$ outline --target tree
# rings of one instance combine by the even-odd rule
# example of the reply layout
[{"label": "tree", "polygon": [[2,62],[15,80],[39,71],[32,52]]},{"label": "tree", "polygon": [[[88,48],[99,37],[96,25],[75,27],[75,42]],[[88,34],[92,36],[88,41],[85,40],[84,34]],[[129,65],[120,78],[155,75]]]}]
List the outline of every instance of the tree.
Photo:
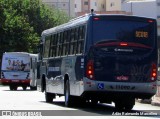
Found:
[{"label": "tree", "polygon": [[3,52],[8,52],[12,51],[13,52],[17,51],[21,52],[22,51],[27,52],[31,52],[35,53],[37,48],[37,45],[39,41],[42,31],[49,28],[53,27],[66,22],[70,19],[69,18],[64,12],[54,9],[42,3],[41,0],[1,0],[0,3],[0,53],[0,59],[1,57]]}]

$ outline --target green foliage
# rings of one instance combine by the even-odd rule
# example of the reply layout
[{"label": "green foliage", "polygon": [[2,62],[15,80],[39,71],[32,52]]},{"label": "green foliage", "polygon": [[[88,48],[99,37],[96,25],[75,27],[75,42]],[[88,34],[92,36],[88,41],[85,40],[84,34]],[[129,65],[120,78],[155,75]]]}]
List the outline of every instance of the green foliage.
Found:
[{"label": "green foliage", "polygon": [[20,51],[29,52],[34,52],[34,54],[37,50],[37,45],[39,41],[42,31],[49,28],[53,27],[66,22],[70,19],[69,18],[64,12],[54,9],[42,3],[41,0],[0,0],[0,58],[2,54],[2,53],[11,51],[16,52],[22,52]]}]

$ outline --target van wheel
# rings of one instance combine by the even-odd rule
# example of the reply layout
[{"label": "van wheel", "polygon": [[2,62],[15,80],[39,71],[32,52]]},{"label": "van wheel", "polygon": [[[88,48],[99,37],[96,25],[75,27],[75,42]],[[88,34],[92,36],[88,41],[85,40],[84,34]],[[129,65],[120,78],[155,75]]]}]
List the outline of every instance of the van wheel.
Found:
[{"label": "van wheel", "polygon": [[65,92],[64,90],[65,94],[65,106],[67,107],[71,106],[71,99],[72,97],[70,95],[70,91],[69,80],[67,80],[65,84]]},{"label": "van wheel", "polygon": [[9,86],[10,90],[17,90],[17,86]]},{"label": "van wheel", "polygon": [[22,86],[23,90],[26,90],[27,86],[23,86],[23,88]]},{"label": "van wheel", "polygon": [[17,90],[17,86],[15,86],[14,85],[13,90]]},{"label": "van wheel", "polygon": [[9,86],[10,90],[14,90],[14,87],[13,86]]}]

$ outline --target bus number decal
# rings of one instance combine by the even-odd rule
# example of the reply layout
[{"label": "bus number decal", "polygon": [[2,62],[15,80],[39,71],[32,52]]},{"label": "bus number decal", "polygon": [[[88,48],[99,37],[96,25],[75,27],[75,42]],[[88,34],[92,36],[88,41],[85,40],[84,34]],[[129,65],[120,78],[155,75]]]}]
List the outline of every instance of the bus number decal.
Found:
[{"label": "bus number decal", "polygon": [[135,86],[128,86],[120,85],[116,85],[116,87],[114,88],[121,90],[135,90]]},{"label": "bus number decal", "polygon": [[131,89],[130,88],[130,86],[117,85],[116,84],[116,89],[127,90]]},{"label": "bus number decal", "polygon": [[148,32],[140,31],[136,31],[136,37],[139,38],[148,38]]}]

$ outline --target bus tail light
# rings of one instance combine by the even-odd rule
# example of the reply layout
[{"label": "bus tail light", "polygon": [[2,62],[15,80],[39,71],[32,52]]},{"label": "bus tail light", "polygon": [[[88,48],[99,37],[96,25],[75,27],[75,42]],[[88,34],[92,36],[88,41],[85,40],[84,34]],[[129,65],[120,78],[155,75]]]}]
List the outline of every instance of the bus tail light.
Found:
[{"label": "bus tail light", "polygon": [[151,81],[155,81],[157,78],[157,68],[156,64],[153,63],[152,65],[151,72]]},{"label": "bus tail light", "polygon": [[2,78],[5,78],[3,71],[1,74]]},{"label": "bus tail light", "polygon": [[124,42],[120,42],[120,46],[128,46],[128,44]]},{"label": "bus tail light", "polygon": [[93,19],[96,21],[100,20],[100,18],[96,17]]},{"label": "bus tail light", "polygon": [[149,23],[153,23],[155,21],[151,20],[148,20]]},{"label": "bus tail light", "polygon": [[89,60],[87,64],[86,73],[87,78],[94,80],[94,61],[93,60]]}]

